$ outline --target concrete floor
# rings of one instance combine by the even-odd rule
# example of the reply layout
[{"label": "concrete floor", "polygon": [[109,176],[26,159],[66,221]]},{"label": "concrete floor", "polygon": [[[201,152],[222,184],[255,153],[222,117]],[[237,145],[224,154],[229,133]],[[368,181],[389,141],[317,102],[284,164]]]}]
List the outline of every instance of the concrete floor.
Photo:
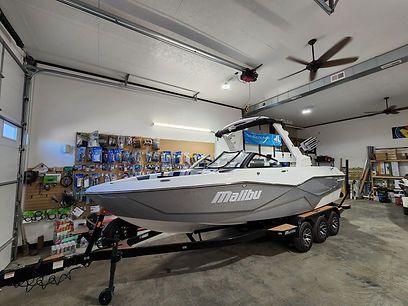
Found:
[{"label": "concrete floor", "polygon": [[[269,241],[264,239],[249,243],[217,249],[193,252],[153,256],[122,260],[118,265],[115,296],[111,305],[293,305],[408,305],[408,216],[403,216],[402,207],[361,200],[352,202],[352,209],[343,213],[340,234],[330,238],[324,244],[315,244],[308,253],[302,254],[293,252],[282,243]],[[44,290],[37,288],[26,294],[23,288],[4,288],[0,294],[0,305],[98,305],[97,298],[101,290],[106,287],[108,275],[108,262],[97,262],[86,268],[72,272],[73,280],[67,280],[57,287],[51,286]]]}]

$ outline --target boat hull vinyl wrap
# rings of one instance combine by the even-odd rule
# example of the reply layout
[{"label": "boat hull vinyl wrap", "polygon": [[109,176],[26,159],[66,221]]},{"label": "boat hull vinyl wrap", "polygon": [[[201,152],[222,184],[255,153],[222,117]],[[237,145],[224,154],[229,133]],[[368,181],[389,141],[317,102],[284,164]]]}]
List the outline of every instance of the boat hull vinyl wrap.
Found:
[{"label": "boat hull vinyl wrap", "polygon": [[[313,167],[317,171],[315,176],[302,178],[302,173],[297,173],[300,169],[295,168],[286,170],[276,169],[262,169],[254,173],[254,169],[237,169],[224,173],[214,172],[206,174],[161,178],[139,181],[132,179],[108,183],[112,188],[102,188],[103,192],[98,191],[104,184],[90,188],[87,194],[92,200],[117,216],[139,226],[156,231],[175,233],[184,232],[191,232],[198,229],[216,225],[230,225],[289,216],[299,214],[327,204],[338,199],[344,178],[343,174],[335,168],[327,167]],[[187,177],[190,182],[188,186],[179,186]],[[273,177],[273,181],[262,180],[262,177]],[[291,176],[297,176],[294,183],[289,183]],[[113,186],[121,183],[120,192],[116,192],[118,186]],[[129,191],[126,191],[125,184],[129,184]],[[196,187],[192,178],[198,180]],[[142,187],[149,187],[148,191]]]}]

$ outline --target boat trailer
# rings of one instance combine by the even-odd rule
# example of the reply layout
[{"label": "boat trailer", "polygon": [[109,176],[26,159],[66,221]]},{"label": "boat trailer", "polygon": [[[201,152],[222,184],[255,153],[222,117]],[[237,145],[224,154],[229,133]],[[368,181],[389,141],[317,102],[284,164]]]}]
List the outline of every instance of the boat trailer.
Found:
[{"label": "boat trailer", "polygon": [[[295,216],[278,219],[259,221],[233,226],[219,226],[195,231],[187,235],[190,241],[186,242],[141,246],[137,245],[162,233],[154,231],[142,231],[136,236],[123,241],[117,231],[109,240],[109,245],[99,249],[93,250],[103,236],[103,223],[104,215],[98,215],[93,227],[90,231],[89,243],[84,253],[65,256],[61,255],[55,255],[41,260],[36,263],[12,269],[6,269],[0,272],[0,288],[6,286],[25,287],[27,292],[38,285],[44,289],[51,284],[57,285],[67,279],[71,279],[71,271],[83,267],[89,267],[91,263],[95,261],[110,260],[110,274],[108,287],[99,294],[99,304],[108,305],[112,299],[114,291],[114,280],[117,263],[123,258],[130,258],[142,256],[195,250],[221,247],[246,242],[270,235],[283,238],[292,237],[295,249],[300,252],[307,252],[311,247],[313,242],[323,242],[328,236],[337,234],[340,225],[339,218],[343,210],[351,207],[343,204],[344,200],[339,204],[332,203],[314,210]],[[228,228],[234,228],[238,229],[239,234],[227,237],[203,240],[201,234],[207,232],[219,230]],[[62,271],[72,266],[68,273],[62,274],[57,278],[54,274]],[[50,276],[45,281],[44,276]]]}]

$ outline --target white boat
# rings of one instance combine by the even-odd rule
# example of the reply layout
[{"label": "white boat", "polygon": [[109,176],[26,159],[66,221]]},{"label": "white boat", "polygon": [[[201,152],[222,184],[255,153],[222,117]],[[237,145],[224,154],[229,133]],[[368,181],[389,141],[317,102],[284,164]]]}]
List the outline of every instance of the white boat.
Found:
[{"label": "white boat", "polygon": [[204,169],[191,169],[166,173],[128,178],[90,187],[86,193],[92,200],[117,216],[131,223],[147,229],[170,233],[190,233],[196,230],[214,226],[241,224],[256,221],[286,217],[302,213],[328,204],[338,199],[345,175],[335,167],[325,166],[312,166],[310,157],[303,154],[292,142],[280,123],[266,117],[257,117],[240,120],[229,125],[216,133],[216,137],[224,137],[228,143],[231,133],[262,124],[271,124],[295,159],[294,165],[290,167],[282,167],[280,163],[270,156],[244,151],[224,152]]}]

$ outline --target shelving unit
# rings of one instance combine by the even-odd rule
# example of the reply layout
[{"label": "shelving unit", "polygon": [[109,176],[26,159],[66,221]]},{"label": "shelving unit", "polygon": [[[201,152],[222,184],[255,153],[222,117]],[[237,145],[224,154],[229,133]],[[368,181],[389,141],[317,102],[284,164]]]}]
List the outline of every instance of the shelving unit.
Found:
[{"label": "shelving unit", "polygon": [[[370,160],[371,186],[372,192],[371,197],[374,198],[375,193],[377,189],[381,186],[386,188],[390,191],[394,190],[396,183],[395,181],[401,180],[408,171],[408,147],[401,147],[399,148],[375,148],[374,153],[376,158]],[[381,184],[380,181],[384,181]],[[407,168],[404,170],[405,166]]]}]

